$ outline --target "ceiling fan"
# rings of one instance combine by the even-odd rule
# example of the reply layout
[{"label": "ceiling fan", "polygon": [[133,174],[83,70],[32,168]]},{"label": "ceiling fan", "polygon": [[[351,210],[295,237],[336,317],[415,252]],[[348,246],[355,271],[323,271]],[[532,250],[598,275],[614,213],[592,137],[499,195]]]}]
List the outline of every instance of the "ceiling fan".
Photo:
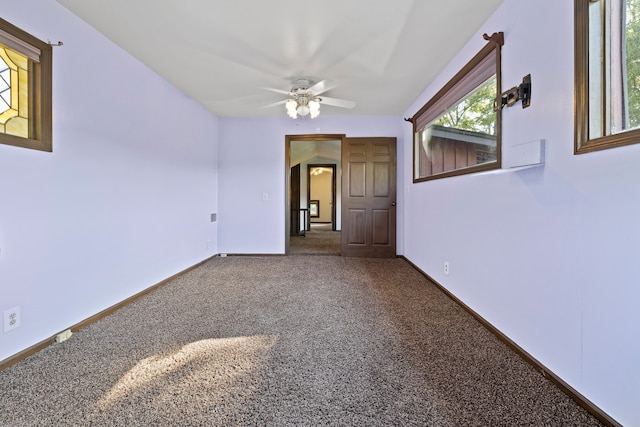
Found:
[{"label": "ceiling fan", "polygon": [[266,108],[284,104],[287,110],[288,115],[295,119],[298,115],[303,116],[318,117],[320,110],[320,104],[324,104],[344,108],[355,108],[355,101],[346,100],[322,96],[318,96],[338,86],[333,81],[326,79],[317,82],[313,82],[307,78],[297,78],[293,80],[293,85],[290,91],[266,87],[263,87],[263,89],[282,94],[289,95],[288,99],[283,100],[264,106]]}]

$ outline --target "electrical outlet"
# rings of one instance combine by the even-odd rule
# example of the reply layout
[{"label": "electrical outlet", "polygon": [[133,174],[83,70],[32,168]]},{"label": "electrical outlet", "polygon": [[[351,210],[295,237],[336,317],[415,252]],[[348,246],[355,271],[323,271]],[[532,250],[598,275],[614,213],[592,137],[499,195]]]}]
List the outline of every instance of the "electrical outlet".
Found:
[{"label": "electrical outlet", "polygon": [[6,333],[14,329],[19,327],[21,323],[20,314],[20,307],[18,306],[4,311],[4,332]]},{"label": "electrical outlet", "polygon": [[444,271],[445,275],[449,275],[450,270],[450,266],[448,261],[445,261],[444,264]]}]

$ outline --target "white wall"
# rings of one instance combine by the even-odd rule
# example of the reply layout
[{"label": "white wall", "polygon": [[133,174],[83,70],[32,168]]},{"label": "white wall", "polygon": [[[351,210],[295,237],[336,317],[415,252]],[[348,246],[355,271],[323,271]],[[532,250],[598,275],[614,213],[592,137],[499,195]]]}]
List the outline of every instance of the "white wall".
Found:
[{"label": "white wall", "polygon": [[53,48],[53,153],[48,153],[0,145],[0,312],[15,306],[21,307],[21,327],[0,335],[0,361],[216,253],[217,249],[217,223],[210,223],[210,213],[217,211],[217,119],[52,0],[32,0],[16,2],[2,1],[2,18],[43,40],[64,41],[64,46]]},{"label": "white wall", "polygon": [[[398,158],[402,159],[402,142],[403,128],[411,126],[398,117],[341,117],[321,116],[313,120],[308,118],[290,119],[284,115],[280,118],[220,118],[219,176],[219,252],[238,254],[283,254],[285,249],[285,136],[309,134],[344,134],[348,137],[386,136],[398,138]],[[402,214],[400,206],[398,212],[398,229],[402,231]],[[399,254],[402,247],[402,236],[399,231],[397,240]],[[402,191],[398,195],[398,205],[401,205]],[[401,177],[402,165],[399,161],[398,168]],[[267,200],[262,199],[266,193]]]},{"label": "white wall", "polygon": [[[596,405],[625,425],[640,425],[640,309],[640,263],[638,259],[640,243],[640,199],[637,184],[640,180],[640,144],[577,156],[573,152],[573,1],[541,0],[534,2],[507,1],[407,111],[404,116],[414,115],[485,43],[481,34],[504,30],[505,42],[502,52],[503,91],[520,83],[524,75],[532,73],[532,107],[523,110],[519,103],[503,112],[503,144],[506,157],[511,146],[536,139],[547,140],[546,166],[526,170],[493,172],[411,184],[411,131],[405,128],[404,175],[405,195],[404,250],[407,257]],[[443,262],[450,261],[450,275],[443,274]]]}]

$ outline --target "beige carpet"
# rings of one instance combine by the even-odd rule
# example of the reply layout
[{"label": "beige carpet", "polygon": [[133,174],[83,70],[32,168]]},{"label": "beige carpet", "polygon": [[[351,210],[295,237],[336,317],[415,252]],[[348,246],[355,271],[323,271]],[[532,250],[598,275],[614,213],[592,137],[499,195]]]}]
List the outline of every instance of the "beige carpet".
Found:
[{"label": "beige carpet", "polygon": [[77,333],[64,343],[53,345],[0,373],[0,426],[470,426],[596,426],[600,424],[511,351],[402,259],[350,259],[334,256],[218,257]]},{"label": "beige carpet", "polygon": [[341,255],[341,231],[331,231],[331,224],[311,224],[311,230],[306,231],[304,236],[290,236],[290,255]]}]

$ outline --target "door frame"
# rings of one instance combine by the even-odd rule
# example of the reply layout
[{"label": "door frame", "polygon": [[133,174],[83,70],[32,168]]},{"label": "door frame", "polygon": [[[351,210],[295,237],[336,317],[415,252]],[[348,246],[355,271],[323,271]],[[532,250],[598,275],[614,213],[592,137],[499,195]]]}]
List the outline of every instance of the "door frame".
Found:
[{"label": "door frame", "polygon": [[285,135],[285,228],[285,255],[290,255],[290,233],[289,233],[291,225],[290,199],[291,159],[291,141],[331,141],[340,140],[342,145],[346,136],[345,134],[304,134],[300,135]]},{"label": "door frame", "polygon": [[[322,167],[332,169],[331,188],[331,217],[332,231],[336,231],[336,225],[337,221],[336,216],[336,203],[337,181],[336,172],[337,164],[332,164],[325,163],[321,164],[307,164],[307,207],[311,199],[311,168],[316,167]],[[310,214],[308,220],[310,224]]]}]

